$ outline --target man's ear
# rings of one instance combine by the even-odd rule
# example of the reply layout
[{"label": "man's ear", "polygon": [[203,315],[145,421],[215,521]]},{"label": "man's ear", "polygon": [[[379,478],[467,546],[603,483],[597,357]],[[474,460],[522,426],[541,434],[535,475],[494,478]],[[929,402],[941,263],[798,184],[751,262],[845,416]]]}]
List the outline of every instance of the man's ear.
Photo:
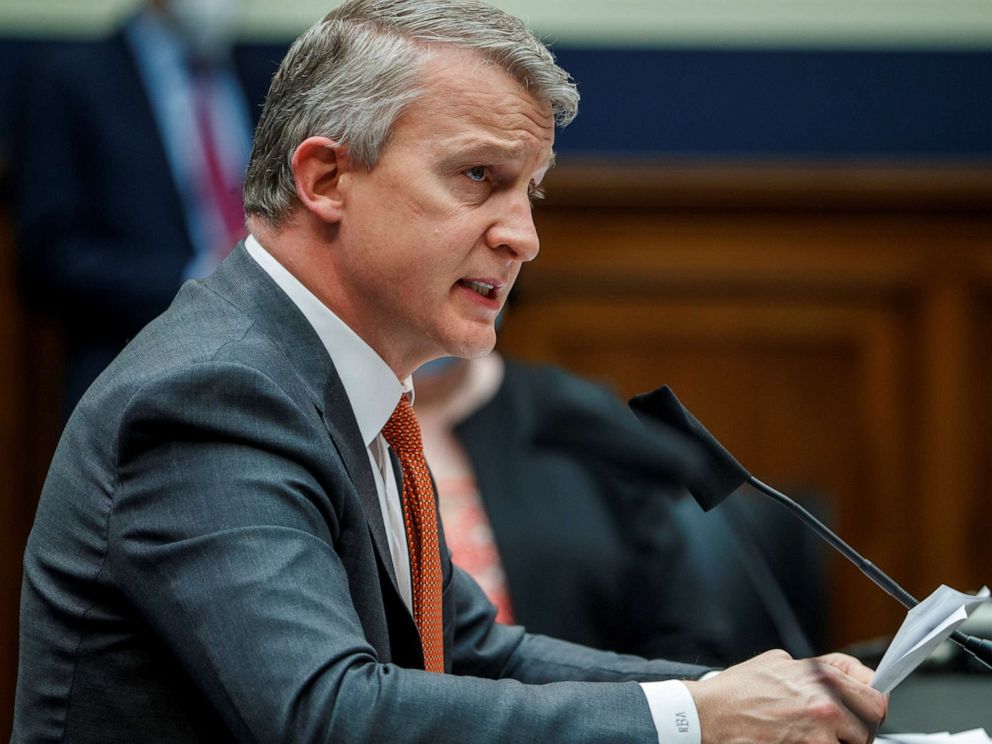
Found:
[{"label": "man's ear", "polygon": [[328,138],[315,136],[304,140],[294,151],[291,161],[297,195],[301,205],[325,223],[333,224],[341,221],[342,198],[338,187],[340,177],[345,170],[350,167],[350,161],[344,146]]}]

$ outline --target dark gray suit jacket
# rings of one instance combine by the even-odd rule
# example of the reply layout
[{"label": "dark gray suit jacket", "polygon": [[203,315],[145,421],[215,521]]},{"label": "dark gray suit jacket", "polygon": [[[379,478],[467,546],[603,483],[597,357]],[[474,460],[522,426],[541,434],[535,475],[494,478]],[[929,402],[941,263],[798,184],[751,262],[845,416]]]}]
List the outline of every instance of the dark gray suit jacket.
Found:
[{"label": "dark gray suit jacket", "polygon": [[22,601],[20,662],[13,741],[174,742],[234,740],[266,742],[654,742],[656,737],[644,695],[632,680],[698,676],[704,669],[599,652],[494,624],[494,611],[473,582],[443,557],[446,675],[424,673],[415,626],[397,591],[369,461],[344,390],[318,337],[297,308],[239,246],[210,280],[186,284],[168,311],[142,331],[89,390],[67,425],[50,470],[26,552]]}]

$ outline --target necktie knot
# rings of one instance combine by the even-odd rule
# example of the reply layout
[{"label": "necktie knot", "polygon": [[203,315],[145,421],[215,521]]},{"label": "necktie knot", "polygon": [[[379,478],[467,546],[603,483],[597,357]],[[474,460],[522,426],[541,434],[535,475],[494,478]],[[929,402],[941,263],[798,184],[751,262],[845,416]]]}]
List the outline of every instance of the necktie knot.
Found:
[{"label": "necktie knot", "polygon": [[420,427],[409,399],[404,395],[400,400],[382,431],[385,438],[389,445],[399,456],[410,455],[421,455],[423,450]]}]

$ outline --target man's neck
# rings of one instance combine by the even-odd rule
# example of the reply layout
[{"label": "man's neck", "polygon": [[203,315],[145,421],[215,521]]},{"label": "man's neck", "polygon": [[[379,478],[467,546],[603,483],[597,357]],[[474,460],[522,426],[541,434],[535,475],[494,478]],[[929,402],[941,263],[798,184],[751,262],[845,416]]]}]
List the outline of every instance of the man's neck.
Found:
[{"label": "man's neck", "polygon": [[352,309],[354,304],[345,295],[341,284],[335,281],[335,266],[330,258],[334,251],[333,243],[317,237],[294,217],[284,226],[277,229],[258,224],[259,220],[252,218],[249,222],[250,232],[264,249],[315,297],[377,353],[393,371],[399,380],[406,380],[426,359],[409,359],[394,352],[394,348],[377,334]]}]

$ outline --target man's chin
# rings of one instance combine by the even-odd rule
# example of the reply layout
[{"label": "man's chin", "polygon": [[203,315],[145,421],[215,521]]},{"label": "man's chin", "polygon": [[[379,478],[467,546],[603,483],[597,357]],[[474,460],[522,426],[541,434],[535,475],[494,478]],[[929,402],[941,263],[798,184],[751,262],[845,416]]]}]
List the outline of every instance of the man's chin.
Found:
[{"label": "man's chin", "polygon": [[456,339],[451,339],[446,346],[446,355],[464,358],[475,358],[484,356],[493,350],[496,340],[496,333],[494,327],[490,326],[486,329],[473,329],[472,333],[466,334]]}]

